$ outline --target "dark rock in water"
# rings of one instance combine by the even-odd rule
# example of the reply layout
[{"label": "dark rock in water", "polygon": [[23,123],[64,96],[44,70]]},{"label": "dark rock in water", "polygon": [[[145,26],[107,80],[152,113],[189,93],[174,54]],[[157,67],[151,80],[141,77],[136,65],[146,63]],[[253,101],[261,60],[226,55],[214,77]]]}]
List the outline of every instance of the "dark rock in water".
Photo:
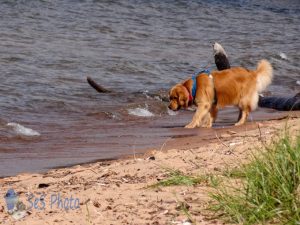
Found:
[{"label": "dark rock in water", "polygon": [[214,56],[216,65],[217,65],[218,70],[223,70],[228,69],[230,68],[230,64],[229,63],[226,59],[227,59],[223,54],[219,54]]},{"label": "dark rock in water", "polygon": [[299,110],[300,110],[300,91],[299,93],[292,97],[262,97],[260,96],[258,105],[261,107],[270,108],[277,109],[275,110],[287,111],[294,110],[292,111]]},{"label": "dark rock in water", "polygon": [[228,69],[230,68],[230,64],[226,53],[224,49],[220,44],[216,42],[213,46],[214,54],[215,63],[217,67],[217,69],[221,71],[222,70]]}]

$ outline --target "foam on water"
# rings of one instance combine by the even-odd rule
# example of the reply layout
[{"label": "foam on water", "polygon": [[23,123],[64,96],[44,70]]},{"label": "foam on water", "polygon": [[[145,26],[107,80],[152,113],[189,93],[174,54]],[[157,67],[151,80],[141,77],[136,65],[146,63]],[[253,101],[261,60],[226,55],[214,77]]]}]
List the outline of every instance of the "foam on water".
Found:
[{"label": "foam on water", "polygon": [[134,109],[128,109],[128,113],[131,115],[142,117],[151,117],[155,115],[147,109],[141,108],[136,108]]},{"label": "foam on water", "polygon": [[28,128],[25,127],[17,123],[13,123],[14,122],[10,123],[7,123],[7,126],[12,127],[15,133],[19,135],[30,136],[40,136],[40,133],[32,129]]},{"label": "foam on water", "polygon": [[178,113],[178,111],[176,111],[170,110],[169,108],[167,109],[168,115],[173,116],[177,115]]},{"label": "foam on water", "polygon": [[280,58],[284,60],[288,60],[288,58],[286,54],[282,52],[279,53]]}]

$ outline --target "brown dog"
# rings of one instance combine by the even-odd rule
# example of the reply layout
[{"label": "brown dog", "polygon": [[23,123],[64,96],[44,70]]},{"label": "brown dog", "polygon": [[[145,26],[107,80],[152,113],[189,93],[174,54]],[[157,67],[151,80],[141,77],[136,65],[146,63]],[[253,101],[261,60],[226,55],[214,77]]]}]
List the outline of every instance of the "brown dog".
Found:
[{"label": "brown dog", "polygon": [[[273,71],[271,64],[266,60],[261,60],[258,64],[256,70],[251,71],[241,67],[237,67],[220,71],[214,71],[210,74],[204,73],[199,73],[195,78],[191,78],[183,82],[174,86],[169,93],[169,97],[170,103],[169,108],[175,111],[181,108],[186,108],[193,103],[198,107],[191,122],[184,127],[188,128],[193,128],[201,126],[206,127],[211,127],[213,122],[216,120],[218,109],[228,105],[236,105],[240,110],[238,122],[234,125],[240,125],[245,123],[250,112],[256,109],[258,102],[258,93],[262,92],[272,81]],[[193,92],[195,93],[193,97]]]}]

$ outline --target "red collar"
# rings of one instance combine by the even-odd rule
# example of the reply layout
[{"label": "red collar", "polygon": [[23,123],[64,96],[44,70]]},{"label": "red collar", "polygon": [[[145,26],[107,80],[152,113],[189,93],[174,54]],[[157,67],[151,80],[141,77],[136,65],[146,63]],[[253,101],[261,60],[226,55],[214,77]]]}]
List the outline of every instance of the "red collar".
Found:
[{"label": "red collar", "polygon": [[193,98],[191,94],[189,92],[189,102],[193,102]]},{"label": "red collar", "polygon": [[189,90],[186,86],[184,86],[189,96],[188,100],[189,98],[189,104],[192,104],[193,102],[193,97]]}]

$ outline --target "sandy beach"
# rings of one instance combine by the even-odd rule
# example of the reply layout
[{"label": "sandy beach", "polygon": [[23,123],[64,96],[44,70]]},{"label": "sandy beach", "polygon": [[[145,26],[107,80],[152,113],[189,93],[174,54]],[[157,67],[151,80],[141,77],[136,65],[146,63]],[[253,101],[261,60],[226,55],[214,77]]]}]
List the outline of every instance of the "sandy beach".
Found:
[{"label": "sandy beach", "polygon": [[[155,149],[142,156],[112,161],[99,162],[67,168],[54,169],[42,174],[22,174],[14,177],[0,178],[1,187],[0,192],[0,224],[82,224],[209,224],[226,224],[216,216],[206,209],[212,203],[208,193],[215,191],[206,178],[214,174],[221,174],[229,168],[234,168],[248,161],[253,152],[258,153],[263,149],[263,145],[273,140],[288,127],[290,134],[295,135],[300,129],[300,113],[294,112],[292,117],[262,122],[253,122],[241,127],[230,127],[220,130],[216,130],[214,137],[198,143],[196,137],[191,138],[185,137],[172,140],[173,149],[165,150],[163,145],[161,149]],[[203,181],[196,185],[190,186],[150,187],[160,181],[166,179],[171,171],[180,170],[183,174],[203,176]],[[26,207],[25,216],[17,220],[7,213],[6,205],[4,196],[11,187],[19,195],[19,199]],[[187,210],[188,214],[183,211]]]},{"label": "sandy beach", "polygon": [[[215,213],[207,209],[215,203],[210,194],[216,192],[218,179],[235,179],[239,187],[243,185],[244,177],[226,177],[231,170],[250,161],[253,154],[260,154],[266,144],[274,140],[287,128],[293,137],[299,134],[300,125],[299,96],[300,82],[299,51],[300,0],[208,1],[149,1],[53,0],[27,1],[7,0],[0,2],[0,50],[0,171],[0,224],[17,225],[70,224],[89,225],[93,224],[108,225],[113,224],[152,225],[227,224],[221,217],[221,212]],[[184,129],[195,115],[196,107],[173,111],[168,107],[171,87],[206,70],[213,76],[215,70],[228,69],[228,65],[247,69],[225,81],[226,76],[212,80],[214,94],[206,91],[207,86],[196,80],[196,88],[191,87],[184,91],[190,103],[198,102],[198,94],[221,96],[213,99],[218,107],[225,100],[235,99],[234,104],[221,110],[212,128]],[[290,200],[285,210],[264,208],[266,198],[246,197],[251,200],[261,199],[260,204],[251,204],[250,212],[264,211],[268,214],[275,212],[280,216],[295,206],[299,207],[285,216],[289,220],[292,214],[297,214],[295,221],[300,222],[300,199],[291,195],[300,192],[298,177],[288,172],[300,169],[300,154],[296,159],[297,169],[282,166],[284,172],[295,181],[288,196],[283,194],[284,200],[297,199],[297,204]],[[260,79],[254,89],[254,79],[240,76],[256,69],[258,63],[262,58],[271,63],[274,71],[272,83],[262,91]],[[247,110],[252,110],[245,125],[235,127],[240,109],[251,95],[252,101]],[[274,187],[284,186],[290,183],[277,178],[277,183],[268,185],[275,206],[284,201],[272,196]],[[247,89],[260,91],[259,104],[255,111],[256,95],[248,94]],[[253,193],[268,193],[259,186]],[[246,204],[241,204],[234,211],[240,213]],[[216,48],[215,41],[224,49],[223,53]],[[260,222],[274,217],[260,216]],[[179,177],[181,182],[165,183]],[[224,55],[228,59],[220,69],[219,63],[223,64]],[[261,173],[260,179],[265,183],[265,174]],[[246,221],[243,214],[236,221]],[[287,164],[292,164],[289,157],[285,157]],[[226,181],[219,183],[221,187],[226,187]],[[271,163],[277,160],[264,160]]]}]

